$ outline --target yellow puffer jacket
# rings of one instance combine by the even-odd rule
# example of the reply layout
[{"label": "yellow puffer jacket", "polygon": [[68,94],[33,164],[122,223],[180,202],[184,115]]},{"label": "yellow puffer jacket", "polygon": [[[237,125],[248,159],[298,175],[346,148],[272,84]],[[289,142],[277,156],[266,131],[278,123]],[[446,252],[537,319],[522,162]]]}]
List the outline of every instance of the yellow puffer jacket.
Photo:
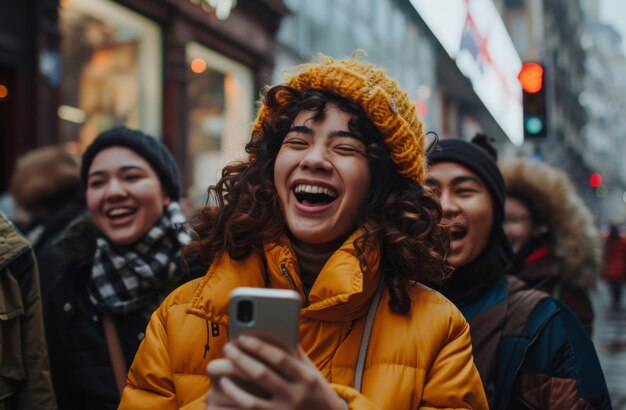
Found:
[{"label": "yellow puffer jacket", "polygon": [[[360,394],[353,387],[357,357],[368,309],[379,282],[379,253],[373,250],[367,251],[367,260],[372,272],[361,273],[352,237],[331,256],[318,277],[301,312],[300,345],[351,409],[371,409],[460,408],[487,409],[487,403],[479,376],[473,362],[468,324],[454,305],[438,293],[421,285],[412,286],[409,290],[412,303],[409,315],[394,314],[388,307],[389,297],[386,291],[378,306],[370,339]],[[265,259],[255,254],[239,262],[224,255],[216,260],[203,278],[187,283],[172,293],[152,316],[143,341],[132,365],[119,409],[206,409],[205,396],[210,387],[210,380],[204,371],[209,361],[222,357],[222,349],[227,340],[228,298],[231,290],[239,286],[285,288],[293,288],[303,294],[296,261],[289,240],[283,239],[278,243],[265,246]]]}]

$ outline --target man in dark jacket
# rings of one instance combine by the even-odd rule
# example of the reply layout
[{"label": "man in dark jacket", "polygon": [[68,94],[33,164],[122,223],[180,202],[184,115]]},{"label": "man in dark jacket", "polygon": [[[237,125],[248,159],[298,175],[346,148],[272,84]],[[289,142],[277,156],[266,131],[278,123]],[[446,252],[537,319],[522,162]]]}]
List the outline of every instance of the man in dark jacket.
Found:
[{"label": "man in dark jacket", "polygon": [[519,279],[505,274],[512,252],[503,230],[505,188],[503,179],[495,161],[496,153],[485,136],[480,136],[471,143],[457,139],[440,141],[438,149],[429,155],[430,166],[427,183],[439,192],[445,222],[449,227],[451,243],[448,261],[455,270],[450,280],[438,289],[456,304],[470,324],[474,358],[492,409],[568,409],[581,408],[610,409],[611,405],[603,374],[591,340],[578,320],[565,306],[542,291],[527,288]]},{"label": "man in dark jacket", "polygon": [[32,250],[28,242],[17,233],[4,214],[0,213],[0,408],[10,410],[14,409],[33,410],[56,409],[56,404],[49,372],[48,358],[43,326],[37,267]]}]

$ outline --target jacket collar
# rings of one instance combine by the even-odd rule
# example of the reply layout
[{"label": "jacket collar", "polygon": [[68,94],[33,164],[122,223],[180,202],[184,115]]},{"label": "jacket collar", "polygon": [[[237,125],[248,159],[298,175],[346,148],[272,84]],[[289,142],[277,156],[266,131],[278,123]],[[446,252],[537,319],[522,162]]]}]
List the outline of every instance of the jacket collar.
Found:
[{"label": "jacket collar", "polygon": [[[21,272],[12,272],[4,268],[26,252],[31,249],[27,241],[19,235],[11,223],[0,213],[0,320],[10,320],[24,314],[24,307],[22,299],[23,290],[20,288],[24,281]],[[17,277],[12,276],[16,273]]]},{"label": "jacket collar", "polygon": [[[267,287],[297,290],[304,299],[303,288],[295,254],[288,238],[284,236],[273,243],[264,244],[264,255],[253,253],[243,260],[234,260],[226,253],[219,255],[199,284],[186,311],[216,323],[227,324],[229,294],[235,287]],[[336,322],[345,322],[354,320],[366,314],[370,299],[374,295],[380,279],[380,254],[378,245],[369,245],[365,252],[365,261],[367,268],[362,271],[354,241],[363,234],[365,230],[357,230],[334,252],[321,271],[312,288],[301,314],[306,318]]]},{"label": "jacket collar", "polygon": [[0,217],[0,269],[9,264],[13,260],[25,252],[30,249],[29,243],[21,236],[17,232],[12,223],[3,217]]}]

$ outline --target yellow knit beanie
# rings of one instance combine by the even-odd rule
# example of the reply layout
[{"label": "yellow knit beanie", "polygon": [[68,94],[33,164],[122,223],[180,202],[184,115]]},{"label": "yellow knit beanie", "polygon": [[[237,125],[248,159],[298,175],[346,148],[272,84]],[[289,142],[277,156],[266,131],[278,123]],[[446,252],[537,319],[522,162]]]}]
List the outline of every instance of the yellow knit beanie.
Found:
[{"label": "yellow knit beanie", "polygon": [[[295,73],[289,76],[283,84],[302,92],[309,89],[321,89],[330,91],[361,106],[382,135],[390,150],[391,158],[396,165],[400,175],[407,177],[419,183],[423,183],[425,178],[425,159],[424,136],[422,122],[418,117],[414,106],[410,101],[407,93],[398,86],[397,82],[388,76],[383,69],[366,62],[359,57],[365,53],[357,51],[349,58],[336,60],[322,54],[318,54],[319,62],[300,65]],[[260,131],[263,123],[269,121],[276,114],[261,101],[259,111],[253,126],[253,131]]]}]

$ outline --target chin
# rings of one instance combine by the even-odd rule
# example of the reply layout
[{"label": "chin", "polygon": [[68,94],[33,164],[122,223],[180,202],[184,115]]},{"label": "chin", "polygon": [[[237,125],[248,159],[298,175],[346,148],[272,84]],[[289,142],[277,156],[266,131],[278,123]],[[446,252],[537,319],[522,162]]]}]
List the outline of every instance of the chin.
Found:
[{"label": "chin", "polygon": [[135,237],[135,235],[125,235],[121,236],[111,235],[113,236],[108,236],[109,239],[113,244],[121,246],[126,246],[134,243],[139,240],[139,237]]},{"label": "chin", "polygon": [[456,269],[460,268],[464,266],[468,263],[466,258],[461,255],[457,255],[459,256],[449,257],[447,259],[447,263],[451,266]]}]

